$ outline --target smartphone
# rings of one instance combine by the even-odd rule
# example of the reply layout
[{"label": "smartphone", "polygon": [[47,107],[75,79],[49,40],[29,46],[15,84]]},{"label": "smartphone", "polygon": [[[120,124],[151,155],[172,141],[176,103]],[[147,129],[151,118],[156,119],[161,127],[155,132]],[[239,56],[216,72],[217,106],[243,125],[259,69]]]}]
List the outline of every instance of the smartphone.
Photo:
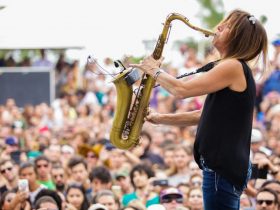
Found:
[{"label": "smartphone", "polygon": [[157,179],[159,180],[154,180],[153,182],[153,186],[168,186],[168,180],[166,179]]},{"label": "smartphone", "polygon": [[21,191],[25,192],[29,192],[29,184],[27,179],[19,179],[18,182],[18,190]]},{"label": "smartphone", "polygon": [[263,179],[267,179],[268,169],[268,167],[265,167],[258,170],[258,178]]}]

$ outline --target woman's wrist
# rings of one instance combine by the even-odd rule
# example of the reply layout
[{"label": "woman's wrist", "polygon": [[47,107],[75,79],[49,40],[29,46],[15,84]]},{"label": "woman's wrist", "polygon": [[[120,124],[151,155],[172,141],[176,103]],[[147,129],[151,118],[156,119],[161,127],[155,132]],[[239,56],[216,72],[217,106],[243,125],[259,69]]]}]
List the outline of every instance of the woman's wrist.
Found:
[{"label": "woman's wrist", "polygon": [[165,71],[163,71],[163,70],[159,68],[160,69],[156,69],[156,71],[154,71],[152,75],[154,80],[157,80],[158,76]]},{"label": "woman's wrist", "polygon": [[155,73],[160,69],[157,67],[153,67],[146,71],[147,74],[153,77],[154,77]]}]

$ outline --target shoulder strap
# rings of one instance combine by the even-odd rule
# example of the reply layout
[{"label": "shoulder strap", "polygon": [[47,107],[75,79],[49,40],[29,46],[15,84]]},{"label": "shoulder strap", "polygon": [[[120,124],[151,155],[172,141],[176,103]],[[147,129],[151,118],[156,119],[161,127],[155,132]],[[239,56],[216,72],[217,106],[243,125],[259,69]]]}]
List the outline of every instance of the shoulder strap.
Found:
[{"label": "shoulder strap", "polygon": [[245,73],[246,80],[248,80],[248,77],[250,73],[249,70],[250,72],[250,68],[247,64],[247,63],[242,60],[240,60],[238,61],[242,64],[244,75]]},{"label": "shoulder strap", "polygon": [[179,79],[187,76],[188,76],[198,73],[202,72],[206,72],[212,69],[220,60],[215,60],[217,61],[210,62],[203,66],[191,72],[186,73],[175,78]]}]

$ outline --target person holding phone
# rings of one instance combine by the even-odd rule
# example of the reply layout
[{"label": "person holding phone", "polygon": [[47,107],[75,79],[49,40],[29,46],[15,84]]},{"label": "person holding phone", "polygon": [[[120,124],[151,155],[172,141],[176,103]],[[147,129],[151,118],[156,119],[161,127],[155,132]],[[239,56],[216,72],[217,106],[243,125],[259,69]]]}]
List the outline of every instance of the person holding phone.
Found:
[{"label": "person holding phone", "polygon": [[[21,191],[27,191],[28,188],[28,191],[29,197],[32,207],[35,203],[35,199],[37,195],[42,189],[46,189],[46,187],[45,186],[41,184],[41,185],[37,182],[37,178],[35,170],[35,166],[30,162],[25,162],[21,164],[19,168],[19,178],[22,179],[27,180],[28,185],[24,188],[20,188],[23,190]],[[23,187],[22,185],[21,187]]]},{"label": "person holding phone", "polygon": [[0,206],[2,210],[31,210],[31,205],[28,198],[29,198],[28,192],[27,191],[23,191],[19,190],[17,192],[15,191],[6,191],[3,195],[3,206],[2,203],[2,197]]}]

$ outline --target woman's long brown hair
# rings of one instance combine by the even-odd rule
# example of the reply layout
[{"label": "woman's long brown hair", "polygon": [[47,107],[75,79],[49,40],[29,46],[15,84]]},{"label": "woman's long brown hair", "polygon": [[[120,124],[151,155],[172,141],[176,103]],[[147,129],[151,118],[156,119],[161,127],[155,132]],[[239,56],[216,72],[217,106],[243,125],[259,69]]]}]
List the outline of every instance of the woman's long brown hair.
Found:
[{"label": "woman's long brown hair", "polygon": [[224,58],[233,58],[248,61],[255,59],[259,60],[260,56],[262,57],[263,67],[264,65],[264,71],[267,66],[268,41],[266,32],[264,28],[261,23],[257,20],[254,22],[248,19],[252,16],[250,14],[244,11],[240,10],[234,10],[221,22],[229,24],[230,31],[229,35],[227,39],[227,46],[226,44],[227,51]]}]

